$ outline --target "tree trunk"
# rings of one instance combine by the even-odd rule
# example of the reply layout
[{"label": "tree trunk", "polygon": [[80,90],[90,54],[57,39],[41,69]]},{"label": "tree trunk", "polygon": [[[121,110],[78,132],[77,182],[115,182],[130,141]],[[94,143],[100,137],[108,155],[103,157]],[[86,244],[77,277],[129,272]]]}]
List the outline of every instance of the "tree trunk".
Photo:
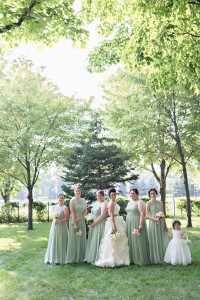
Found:
[{"label": "tree trunk", "polygon": [[3,194],[5,193],[1,193],[1,195],[4,201],[4,204],[8,203],[10,199],[10,194],[5,194],[7,193]]},{"label": "tree trunk", "polygon": [[188,220],[187,227],[192,227],[191,217],[191,213],[190,198],[188,180],[186,166],[185,158],[183,152],[181,141],[179,135],[178,129],[178,125],[176,121],[176,117],[175,104],[174,105],[174,110],[173,114],[174,118],[174,125],[175,133],[176,143],[181,160],[181,164],[183,172],[185,189],[187,201],[187,218]]},{"label": "tree trunk", "polygon": [[32,218],[33,212],[33,202],[32,191],[32,187],[29,187],[28,190],[28,198],[27,196],[28,200],[28,227],[27,229],[29,230],[33,230],[33,222]]},{"label": "tree trunk", "polygon": [[28,197],[28,228],[26,229],[30,230],[33,230],[33,222],[32,218],[33,212],[33,187],[31,183],[31,178],[30,167],[30,163],[28,159],[26,157],[27,173],[27,179],[28,179],[27,181],[28,185],[27,183],[28,194],[27,199]]},{"label": "tree trunk", "polygon": [[[187,218],[188,220],[187,227],[192,227],[191,214],[190,196],[189,191],[188,178],[187,173],[186,166],[184,158],[184,156],[182,153],[183,159],[182,166],[184,178],[184,182],[186,195],[187,201]],[[181,160],[182,162],[182,159]]]},{"label": "tree trunk", "polygon": [[160,165],[160,189],[159,193],[160,191],[161,200],[163,204],[164,215],[165,214],[166,216],[166,175],[165,173],[166,163],[164,159],[162,159],[162,161]]}]

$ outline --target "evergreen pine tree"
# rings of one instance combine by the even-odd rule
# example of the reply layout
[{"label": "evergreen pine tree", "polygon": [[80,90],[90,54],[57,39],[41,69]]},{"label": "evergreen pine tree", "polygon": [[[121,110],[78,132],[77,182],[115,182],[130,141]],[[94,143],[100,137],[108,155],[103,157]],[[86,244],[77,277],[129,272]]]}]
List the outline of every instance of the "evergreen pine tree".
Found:
[{"label": "evergreen pine tree", "polygon": [[[128,154],[123,152],[121,148],[114,144],[114,139],[102,135],[106,132],[102,128],[102,124],[97,113],[95,114],[89,125],[87,137],[81,137],[80,144],[73,149],[66,162],[66,170],[63,179],[67,183],[67,187],[75,184],[81,186],[85,190],[89,191],[93,189],[106,189],[113,186],[117,183],[124,182],[128,180],[132,180],[137,178],[131,165],[127,163],[130,158]],[[64,191],[67,189],[63,186]]]}]

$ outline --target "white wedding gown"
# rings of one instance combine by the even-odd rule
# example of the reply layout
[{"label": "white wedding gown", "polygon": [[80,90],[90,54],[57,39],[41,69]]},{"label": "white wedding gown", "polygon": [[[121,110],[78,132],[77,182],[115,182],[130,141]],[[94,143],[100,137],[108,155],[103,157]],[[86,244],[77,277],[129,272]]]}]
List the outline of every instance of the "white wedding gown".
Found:
[{"label": "white wedding gown", "polygon": [[186,240],[182,239],[181,236],[182,231],[180,230],[174,230],[173,228],[172,232],[173,234],[173,238],[168,245],[165,255],[164,260],[167,263],[169,263],[173,265],[183,264],[184,265],[191,264],[191,254],[188,246]]},{"label": "white wedding gown", "polygon": [[114,267],[124,265],[129,265],[130,263],[129,250],[128,243],[128,239],[126,235],[126,224],[123,219],[123,217],[119,215],[120,206],[116,203],[114,210],[114,214],[115,224],[118,232],[122,234],[116,240],[112,238],[111,234],[112,232],[112,224],[111,217],[108,218],[105,225],[105,230],[104,235],[101,242],[99,259],[96,261],[95,265],[101,267]]}]

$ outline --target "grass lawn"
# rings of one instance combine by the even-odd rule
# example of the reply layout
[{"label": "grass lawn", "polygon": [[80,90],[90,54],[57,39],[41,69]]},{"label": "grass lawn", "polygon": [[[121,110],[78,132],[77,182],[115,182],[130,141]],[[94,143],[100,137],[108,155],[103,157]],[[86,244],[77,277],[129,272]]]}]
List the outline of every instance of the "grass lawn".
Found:
[{"label": "grass lawn", "polygon": [[[47,246],[50,223],[34,223],[34,231],[27,231],[27,224],[0,224],[0,299],[12,300],[21,299],[77,299],[140,299],[144,299],[148,300],[153,299],[179,299],[183,300],[200,299],[200,218],[193,218],[193,228],[185,228],[186,220],[182,219],[182,228],[183,232],[188,232],[189,238],[193,242],[190,246],[192,257],[192,264],[187,266],[157,265],[153,265],[140,267],[133,265],[127,267],[113,268],[99,268],[85,263],[69,265],[59,265],[53,266],[44,264],[44,258]],[[166,219],[170,228],[171,219]]]}]

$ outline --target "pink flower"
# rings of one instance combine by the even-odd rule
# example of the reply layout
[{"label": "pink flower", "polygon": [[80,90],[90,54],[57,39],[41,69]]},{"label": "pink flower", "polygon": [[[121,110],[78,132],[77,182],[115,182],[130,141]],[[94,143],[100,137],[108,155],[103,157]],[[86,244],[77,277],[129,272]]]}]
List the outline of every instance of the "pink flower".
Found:
[{"label": "pink flower", "polygon": [[160,218],[164,218],[165,216],[163,212],[162,211],[158,211],[160,212],[156,213],[156,216]]},{"label": "pink flower", "polygon": [[134,229],[132,233],[133,234],[137,236],[141,235],[140,234],[140,230],[138,229]]},{"label": "pink flower", "polygon": [[79,228],[76,232],[77,237],[78,236],[81,236],[82,234],[82,230],[80,229]]},{"label": "pink flower", "polygon": [[60,215],[58,212],[54,214],[54,218],[57,219],[59,219]]}]

